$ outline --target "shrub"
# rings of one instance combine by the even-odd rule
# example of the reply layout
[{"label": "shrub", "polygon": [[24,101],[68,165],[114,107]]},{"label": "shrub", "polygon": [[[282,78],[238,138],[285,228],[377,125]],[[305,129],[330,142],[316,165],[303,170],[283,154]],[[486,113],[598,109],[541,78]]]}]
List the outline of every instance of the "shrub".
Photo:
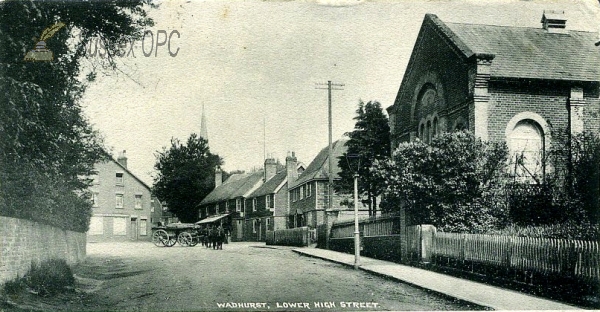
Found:
[{"label": "shrub", "polygon": [[523,226],[512,224],[500,230],[490,230],[485,234],[490,234],[512,236],[526,237],[543,238],[566,239],[587,240],[600,240],[600,225],[585,222],[581,223],[577,223],[573,221],[566,221],[568,222],[545,225],[534,226],[532,225],[527,226]]},{"label": "shrub", "polygon": [[71,289],[75,285],[75,280],[71,269],[64,259],[50,259],[52,260],[45,261],[38,265],[37,263],[33,262],[29,273],[25,277],[25,281],[29,288],[43,296],[53,295]]}]

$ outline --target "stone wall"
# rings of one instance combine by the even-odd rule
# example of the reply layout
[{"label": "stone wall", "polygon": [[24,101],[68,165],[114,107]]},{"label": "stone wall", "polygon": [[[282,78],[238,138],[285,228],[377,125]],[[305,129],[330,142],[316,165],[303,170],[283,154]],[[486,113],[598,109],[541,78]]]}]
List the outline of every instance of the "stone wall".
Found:
[{"label": "stone wall", "polygon": [[33,261],[39,263],[45,260],[52,259],[65,259],[68,264],[72,265],[84,260],[86,255],[86,234],[77,232],[63,230],[55,227],[27,220],[0,216],[0,234],[2,237],[2,247],[0,257],[0,285],[17,277],[23,277],[29,270]]}]

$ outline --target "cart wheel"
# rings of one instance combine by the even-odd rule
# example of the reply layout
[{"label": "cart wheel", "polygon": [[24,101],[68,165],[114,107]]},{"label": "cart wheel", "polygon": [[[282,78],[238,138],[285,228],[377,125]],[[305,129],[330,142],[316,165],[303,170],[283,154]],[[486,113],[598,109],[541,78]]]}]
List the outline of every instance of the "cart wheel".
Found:
[{"label": "cart wheel", "polygon": [[192,235],[192,238],[189,243],[189,246],[192,247],[193,247],[198,244],[199,240],[199,236],[195,236],[194,238]]},{"label": "cart wheel", "polygon": [[177,242],[182,246],[187,246],[189,241],[188,238],[189,233],[187,232],[182,232],[177,235]]},{"label": "cart wheel", "polygon": [[177,241],[177,237],[173,234],[171,235],[167,235],[168,239],[166,240],[165,241],[165,246],[167,247],[171,247],[175,245]]},{"label": "cart wheel", "polygon": [[178,239],[177,239],[180,245],[185,246],[193,246],[192,243],[193,239],[190,233],[188,232],[183,232],[178,235]]},{"label": "cart wheel", "polygon": [[152,242],[158,247],[166,246],[166,242],[168,239],[168,235],[166,232],[166,231],[160,229],[156,231],[155,231],[152,237]]}]

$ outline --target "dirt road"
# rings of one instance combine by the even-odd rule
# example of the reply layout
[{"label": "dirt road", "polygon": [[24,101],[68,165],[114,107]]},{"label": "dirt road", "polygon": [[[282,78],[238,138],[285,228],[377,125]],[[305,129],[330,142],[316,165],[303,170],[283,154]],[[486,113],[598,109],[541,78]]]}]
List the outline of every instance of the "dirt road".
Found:
[{"label": "dirt road", "polygon": [[78,295],[49,299],[45,303],[29,306],[48,310],[99,310],[192,311],[244,311],[255,310],[286,311],[370,311],[393,310],[464,310],[477,308],[446,298],[442,298],[423,290],[324,261],[297,255],[286,247],[271,248],[259,243],[233,243],[224,245],[224,250],[206,249],[200,246],[192,247],[156,247],[148,242],[132,243],[89,243],[87,260],[75,269],[78,280]]}]

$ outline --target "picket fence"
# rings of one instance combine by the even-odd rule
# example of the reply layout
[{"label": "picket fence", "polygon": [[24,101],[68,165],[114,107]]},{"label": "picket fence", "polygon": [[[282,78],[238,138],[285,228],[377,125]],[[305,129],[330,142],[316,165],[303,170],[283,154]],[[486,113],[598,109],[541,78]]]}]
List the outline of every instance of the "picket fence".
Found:
[{"label": "picket fence", "polygon": [[[533,272],[600,281],[600,253],[598,241],[590,241],[521,237],[475,234],[466,234],[438,232],[435,233],[431,252],[432,256],[504,267],[521,271]],[[418,236],[416,228],[406,232],[413,232],[413,240]]]},{"label": "picket fence", "polygon": [[[370,237],[375,236],[383,236],[400,234],[400,218],[396,215],[383,215],[381,216],[371,217],[359,219],[359,230],[362,236]],[[348,238],[354,236],[355,226],[353,221],[343,221],[345,222],[334,223],[331,230],[331,238]]]}]

